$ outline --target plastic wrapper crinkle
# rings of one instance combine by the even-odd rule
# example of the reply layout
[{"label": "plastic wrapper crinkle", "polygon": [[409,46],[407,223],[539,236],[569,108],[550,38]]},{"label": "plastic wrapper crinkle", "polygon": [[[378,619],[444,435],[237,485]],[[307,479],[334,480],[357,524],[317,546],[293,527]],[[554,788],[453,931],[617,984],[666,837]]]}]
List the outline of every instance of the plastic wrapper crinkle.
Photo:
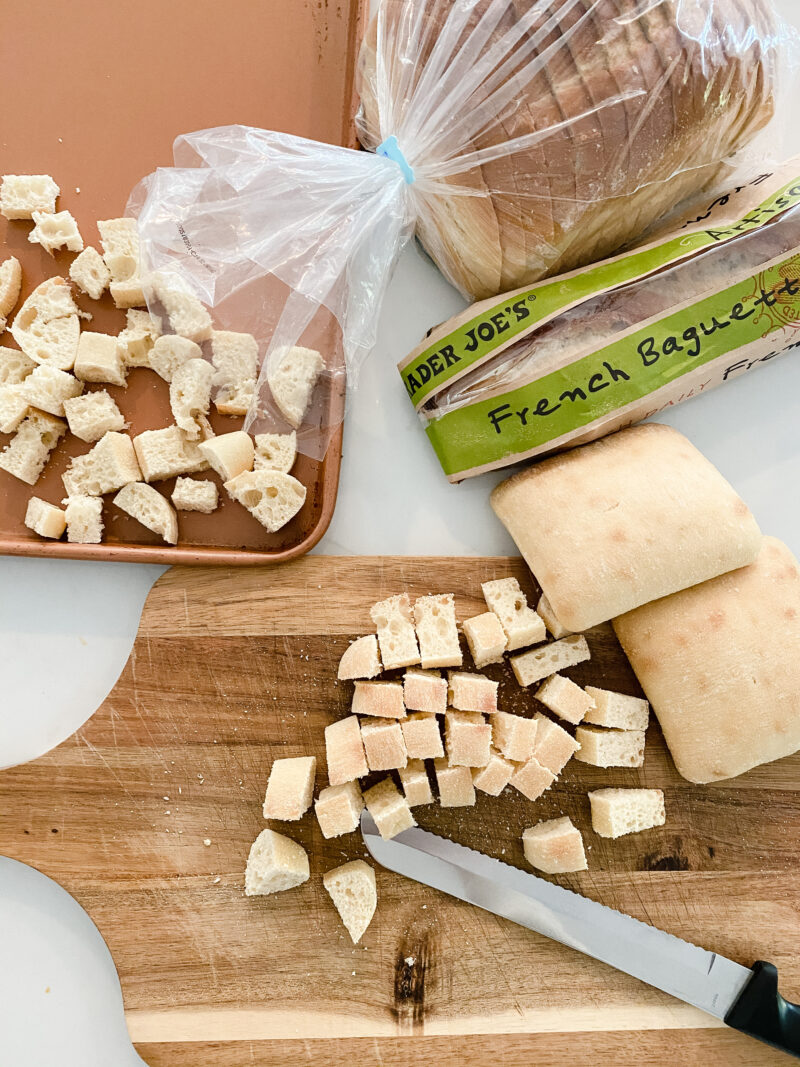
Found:
[{"label": "plastic wrapper crinkle", "polygon": [[225,127],[189,134],[176,141],[174,167],[157,170],[135,190],[128,210],[139,217],[143,271],[159,270],[212,308],[216,327],[251,333],[259,340],[261,365],[258,388],[245,425],[254,432],[286,428],[268,387],[270,374],[293,346],[319,349],[326,365],[297,435],[302,452],[321,455],[344,406],[336,401],[373,345],[378,312],[397,254],[414,231],[446,277],[473,301],[596,261],[634,239],[677,202],[722,178],[734,154],[757,143],[776,109],[790,33],[767,0],[383,0],[364,40],[357,73],[359,137],[367,153],[246,127]]}]

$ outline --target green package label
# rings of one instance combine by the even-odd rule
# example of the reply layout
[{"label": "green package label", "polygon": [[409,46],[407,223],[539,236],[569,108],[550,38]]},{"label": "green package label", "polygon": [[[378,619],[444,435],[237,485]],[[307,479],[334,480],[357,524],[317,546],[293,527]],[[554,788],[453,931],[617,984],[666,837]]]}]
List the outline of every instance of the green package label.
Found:
[{"label": "green package label", "polygon": [[[450,476],[500,462],[506,457],[518,455],[577,430],[652,393],[699,367],[791,325],[800,328],[800,256],[795,255],[736,285],[670,315],[568,365],[515,390],[456,410],[428,423],[427,432],[445,473]],[[743,369],[734,364],[724,375]]]},{"label": "green package label", "polygon": [[[795,178],[731,225],[685,233],[660,244],[607,261],[568,277],[537,284],[527,290],[510,294],[427,347],[400,370],[408,395],[416,407],[454,378],[484,359],[516,337],[529,332],[538,324],[569,307],[595,295],[643,277],[687,257],[755,230],[800,203],[800,178]],[[729,197],[721,197],[714,206],[727,203]]]}]

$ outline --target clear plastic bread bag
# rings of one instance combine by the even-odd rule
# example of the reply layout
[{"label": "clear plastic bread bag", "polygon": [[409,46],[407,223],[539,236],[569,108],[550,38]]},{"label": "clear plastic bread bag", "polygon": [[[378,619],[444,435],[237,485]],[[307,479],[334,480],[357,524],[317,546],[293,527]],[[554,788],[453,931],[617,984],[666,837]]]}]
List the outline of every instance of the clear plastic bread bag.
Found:
[{"label": "clear plastic bread bag", "polygon": [[174,167],[158,169],[135,188],[127,210],[138,217],[142,272],[159,271],[211,308],[215,327],[253,334],[258,342],[262,366],[245,426],[252,432],[281,432],[291,428],[269,385],[294,367],[297,346],[321,352],[325,367],[297,426],[299,450],[320,459],[343,415],[345,383],[354,388],[359,367],[374,345],[379,308],[399,252],[414,232],[443,273],[471,301],[596,261],[640,236],[650,224],[687,197],[730,176],[738,152],[764,160],[781,156],[774,118],[795,38],[766,0],[383,0],[363,43],[356,77],[361,102],[356,124],[364,152],[238,125],[185,134],[175,142]]}]

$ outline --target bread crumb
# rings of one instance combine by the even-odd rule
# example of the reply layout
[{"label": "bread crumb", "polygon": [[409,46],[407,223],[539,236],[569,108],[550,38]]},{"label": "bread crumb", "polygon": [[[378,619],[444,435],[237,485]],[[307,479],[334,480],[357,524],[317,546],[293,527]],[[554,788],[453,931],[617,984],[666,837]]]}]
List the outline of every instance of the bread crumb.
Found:
[{"label": "bread crumb", "polygon": [[221,881],[221,877],[219,876],[217,876],[214,880],[213,884],[219,884]]},{"label": "bread crumb", "polygon": [[211,839],[207,838],[203,841],[204,846],[209,847],[212,843]]}]

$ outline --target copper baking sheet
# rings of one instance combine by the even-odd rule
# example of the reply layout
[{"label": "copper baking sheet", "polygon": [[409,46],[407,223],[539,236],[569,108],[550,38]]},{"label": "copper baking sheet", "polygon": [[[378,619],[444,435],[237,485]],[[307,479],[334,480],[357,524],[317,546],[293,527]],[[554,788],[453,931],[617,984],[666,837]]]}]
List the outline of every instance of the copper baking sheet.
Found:
[{"label": "copper baking sheet", "polygon": [[[142,0],[134,7],[83,0],[67,4],[37,0],[18,7],[0,45],[0,173],[51,173],[62,189],[58,209],[70,209],[77,219],[86,244],[98,244],[95,220],[122,215],[132,186],[155,167],[171,165],[173,139],[183,132],[234,123],[286,131],[332,143],[355,146],[353,77],[367,0],[226,0]],[[179,512],[180,544],[170,547],[105,500],[106,539],[100,546],[44,541],[23,526],[25,507],[32,494],[57,504],[64,496],[61,476],[70,458],[89,447],[67,436],[33,488],[0,471],[0,552],[7,554],[166,563],[253,564],[284,560],[308,551],[323,536],[334,510],[341,456],[341,426],[321,462],[300,456],[293,472],[308,488],[307,501],[298,516],[278,534],[270,535],[242,508],[221,495],[221,508],[211,516]],[[133,369],[125,389],[107,386],[128,420],[132,434],[172,423],[167,385],[150,370]],[[67,273],[73,255],[59,252],[54,258],[26,240],[31,223],[0,220],[0,259],[11,253],[21,259],[24,275],[22,299],[45,277]],[[106,295],[99,303],[80,296],[78,302],[95,316],[88,329],[117,333],[126,321]],[[339,391],[326,397],[328,423],[340,421],[345,399]],[[211,420],[217,433],[239,428],[240,420],[215,416]],[[8,331],[0,336],[0,344],[16,347]],[[169,495],[173,482],[160,482],[158,488]],[[0,434],[0,449],[11,438]]]}]

